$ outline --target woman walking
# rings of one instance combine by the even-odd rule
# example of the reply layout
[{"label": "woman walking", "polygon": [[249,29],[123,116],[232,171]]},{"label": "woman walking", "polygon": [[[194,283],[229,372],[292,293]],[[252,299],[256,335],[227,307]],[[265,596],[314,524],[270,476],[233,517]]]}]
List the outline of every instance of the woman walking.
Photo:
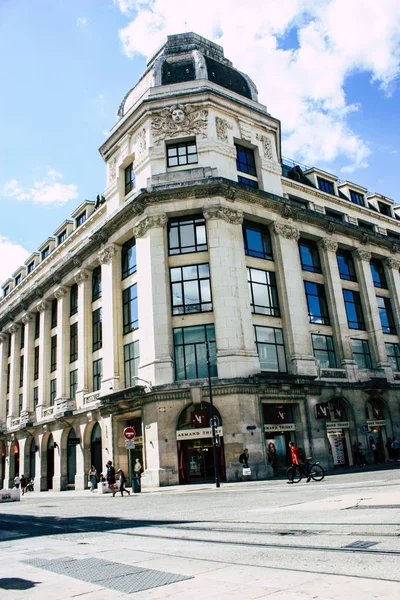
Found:
[{"label": "woman walking", "polygon": [[92,465],[88,473],[89,485],[92,493],[94,491],[97,486],[98,477],[97,475],[97,471],[94,465]]},{"label": "woman walking", "polygon": [[[126,477],[122,469],[120,469],[116,472],[119,474],[119,480],[120,484],[119,491],[121,492],[121,496],[123,496],[123,493],[125,490],[130,497],[130,491],[125,488],[126,482]],[[114,497],[117,490],[115,490],[113,491],[113,495]]]}]

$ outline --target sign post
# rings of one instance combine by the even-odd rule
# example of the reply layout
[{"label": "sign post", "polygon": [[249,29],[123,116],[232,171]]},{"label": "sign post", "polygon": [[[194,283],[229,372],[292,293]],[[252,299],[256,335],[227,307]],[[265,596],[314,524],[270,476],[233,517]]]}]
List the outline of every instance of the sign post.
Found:
[{"label": "sign post", "polygon": [[130,460],[131,478],[131,485],[133,488],[133,479],[134,475],[133,468],[133,451],[135,447],[135,442],[134,440],[136,436],[136,432],[133,426],[127,426],[123,431],[123,435],[125,439],[125,446],[129,451]]},{"label": "sign post", "polygon": [[210,424],[212,432],[213,456],[215,479],[216,487],[219,488],[220,486],[219,470],[218,465],[217,448],[220,444],[219,436],[217,436],[216,429],[218,425],[218,418],[215,416],[214,418],[214,411],[212,394],[211,375],[211,371],[210,352],[209,343],[207,340],[206,345],[206,354],[208,374],[209,395],[210,399]]}]

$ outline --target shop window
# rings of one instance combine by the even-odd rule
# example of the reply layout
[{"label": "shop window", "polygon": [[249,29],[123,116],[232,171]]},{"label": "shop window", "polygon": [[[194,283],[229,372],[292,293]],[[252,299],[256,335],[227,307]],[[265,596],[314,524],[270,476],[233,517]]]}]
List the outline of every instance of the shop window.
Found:
[{"label": "shop window", "polygon": [[369,344],[367,340],[351,339],[353,357],[357,364],[359,369],[371,369],[372,367],[371,357],[370,353]]},{"label": "shop window", "polygon": [[70,316],[72,316],[78,312],[78,286],[77,284],[73,284],[70,289]]},{"label": "shop window", "polygon": [[396,335],[396,329],[390,300],[391,299],[377,296],[377,302],[382,329],[383,333],[391,334]]},{"label": "shop window", "polygon": [[321,273],[321,266],[320,262],[318,249],[316,243],[310,240],[304,239],[300,239],[298,243],[300,255],[302,270],[317,273]]},{"label": "shop window", "polygon": [[139,340],[131,343],[124,345],[124,365],[125,387],[129,388],[133,386],[133,379],[138,376],[139,358]]},{"label": "shop window", "polygon": [[134,189],[136,184],[135,175],[133,168],[133,163],[132,163],[127,167],[125,169],[125,196],[129,193]]},{"label": "shop window", "polygon": [[122,245],[121,257],[122,265],[122,279],[124,279],[136,272],[137,267],[136,260],[136,242],[135,238],[132,238]]},{"label": "shop window", "polygon": [[363,330],[366,328],[363,313],[361,302],[360,294],[356,291],[348,290],[343,289],[343,294],[348,324],[349,329],[359,329]]},{"label": "shop window", "polygon": [[98,299],[102,296],[102,283],[101,270],[101,266],[99,265],[93,270],[92,277],[92,302],[93,302]]},{"label": "shop window", "polygon": [[238,182],[247,185],[251,187],[258,188],[257,174],[255,162],[254,152],[255,151],[251,149],[238,144],[236,144],[236,161],[237,171],[241,173],[245,173],[247,176],[238,175]]},{"label": "shop window", "polygon": [[324,285],[305,281],[304,283],[307,302],[309,319],[310,323],[316,324],[329,325],[330,323],[325,293]]},{"label": "shop window", "polygon": [[52,379],[51,381],[50,379],[50,406],[54,406],[57,390],[57,385],[56,387],[57,381],[56,379]]},{"label": "shop window", "polygon": [[92,312],[92,348],[93,352],[99,350],[102,346],[102,307]]},{"label": "shop window", "polygon": [[70,325],[70,361],[71,363],[77,360],[78,358],[78,323],[74,323]]},{"label": "shop window", "polygon": [[196,142],[195,140],[191,141],[174,144],[167,144],[167,166],[171,167],[194,164],[198,162],[198,158]]},{"label": "shop window", "polygon": [[261,314],[278,317],[280,316],[280,312],[278,298],[275,274],[276,273],[257,269],[249,268],[247,269],[251,308],[253,313]]},{"label": "shop window", "polygon": [[39,346],[35,346],[34,351],[34,380],[37,380],[39,376]]},{"label": "shop window", "polygon": [[128,288],[123,291],[123,333],[124,335],[138,328],[138,315],[137,292],[137,283]]},{"label": "shop window", "polygon": [[281,372],[286,373],[287,369],[284,344],[283,339],[282,329],[262,326],[255,326],[255,330],[256,344],[260,362],[261,371],[268,372]]},{"label": "shop window", "polygon": [[357,280],[355,271],[354,264],[351,252],[345,250],[339,249],[337,252],[337,261],[339,270],[340,278],[344,280],[352,281],[356,282]]},{"label": "shop window", "polygon": [[172,305],[172,313],[173,315],[212,311],[210,277],[209,264],[201,264],[182,267],[170,268]]},{"label": "shop window", "polygon": [[70,399],[74,399],[75,398],[78,385],[78,370],[76,369],[77,370],[70,371]]},{"label": "shop window", "polygon": [[371,259],[370,264],[371,271],[373,282],[375,287],[387,289],[387,284],[383,265],[381,261],[376,259]]},{"label": "shop window", "polygon": [[217,376],[215,335],[214,324],[173,329],[175,360],[175,376],[177,380],[204,378],[208,376],[208,371],[206,357],[206,342],[209,342],[210,354],[210,372],[213,377]]},{"label": "shop window", "polygon": [[269,260],[273,260],[271,241],[270,234],[268,228],[260,224],[247,221],[245,221],[242,228],[243,232],[244,247],[246,255]]},{"label": "shop window", "polygon": [[318,186],[319,190],[320,190],[332,195],[335,195],[334,189],[334,185],[332,182],[322,178],[318,177],[317,176]]},{"label": "shop window", "polygon": [[400,344],[396,343],[386,343],[385,346],[386,346],[387,356],[388,360],[391,365],[392,369],[396,372],[400,372]]},{"label": "shop window", "polygon": [[98,359],[98,360],[93,361],[93,391],[97,391],[100,390],[102,375],[102,359]]},{"label": "shop window", "polygon": [[50,363],[50,371],[52,372],[56,370],[57,366],[57,335],[55,335],[51,337],[51,342]]},{"label": "shop window", "polygon": [[207,250],[206,224],[203,216],[190,216],[170,219],[168,223],[169,254],[172,255],[199,252]]},{"label": "shop window", "polygon": [[56,327],[57,325],[58,302],[57,300],[58,299],[53,299],[51,305],[51,327],[52,329]]},{"label": "shop window", "polygon": [[320,368],[336,368],[336,362],[332,336],[328,336],[316,334],[312,334],[312,338],[313,350],[314,356],[318,361]]}]

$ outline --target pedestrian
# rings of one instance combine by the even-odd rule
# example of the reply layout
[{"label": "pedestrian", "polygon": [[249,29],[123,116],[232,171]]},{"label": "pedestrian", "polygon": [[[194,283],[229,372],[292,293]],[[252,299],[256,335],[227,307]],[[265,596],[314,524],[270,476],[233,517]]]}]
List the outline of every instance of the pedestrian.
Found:
[{"label": "pedestrian", "polygon": [[29,477],[27,484],[27,491],[29,491],[33,492],[34,490],[34,481],[33,477]]},{"label": "pedestrian", "polygon": [[[123,493],[125,490],[130,497],[130,491],[125,488],[126,480],[127,482],[126,477],[123,470],[121,469],[120,468],[117,472],[119,475],[119,480],[120,484],[119,491],[121,492],[121,496],[123,496]],[[114,497],[117,491],[118,490],[114,489],[113,494]]]},{"label": "pedestrian", "polygon": [[22,474],[20,479],[20,483],[21,487],[22,495],[26,495],[25,494],[27,490],[27,479],[24,474]]},{"label": "pedestrian", "polygon": [[[301,468],[300,450],[295,445],[291,440],[289,443],[289,447],[291,454],[292,468],[291,475],[291,479],[287,482],[289,483],[293,483],[293,478],[297,467]],[[308,482],[311,480],[311,476],[308,476],[306,481]]]},{"label": "pedestrian", "polygon": [[369,438],[369,446],[374,458],[374,463],[377,463],[378,461],[377,453],[377,449],[375,441],[372,435],[370,435]]},{"label": "pedestrian", "polygon": [[113,465],[111,460],[110,459],[107,463],[107,470],[106,477],[107,483],[109,487],[113,492],[113,496],[115,495],[114,492],[116,485],[115,469]]},{"label": "pedestrian", "polygon": [[379,437],[376,443],[376,446],[377,460],[379,464],[384,464],[385,462],[385,455],[383,442],[384,441],[380,438]]},{"label": "pedestrian", "polygon": [[395,435],[392,440],[391,449],[392,447],[393,460],[399,462],[399,450],[400,446],[399,442],[396,438]]},{"label": "pedestrian", "polygon": [[392,461],[393,459],[392,441],[392,437],[388,437],[385,446],[387,450],[388,454],[389,461]]},{"label": "pedestrian", "polygon": [[361,454],[359,446],[360,446],[359,442],[358,440],[354,440],[352,448],[353,448],[354,463],[356,467],[362,466]]},{"label": "pedestrian", "polygon": [[90,469],[88,475],[88,480],[91,491],[92,492],[94,491],[97,486],[97,483],[98,479],[96,467],[93,464]]},{"label": "pedestrian", "polygon": [[365,448],[362,444],[361,442],[358,443],[361,460],[361,466],[363,467],[367,465],[366,454]]},{"label": "pedestrian", "polygon": [[249,456],[249,452],[247,448],[245,448],[243,452],[239,457],[239,462],[242,464],[243,468],[249,468],[248,461]]},{"label": "pedestrian", "polygon": [[268,446],[267,457],[268,463],[272,466],[273,470],[274,476],[276,476],[278,472],[278,460],[276,448],[274,442],[269,442]]},{"label": "pedestrian", "polygon": [[19,489],[20,485],[20,478],[18,474],[14,477],[14,487],[18,489]]}]

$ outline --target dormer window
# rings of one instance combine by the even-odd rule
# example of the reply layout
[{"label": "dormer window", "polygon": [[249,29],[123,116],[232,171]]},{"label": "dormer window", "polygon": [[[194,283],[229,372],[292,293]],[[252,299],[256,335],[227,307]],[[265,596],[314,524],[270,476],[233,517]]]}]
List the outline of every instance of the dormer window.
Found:
[{"label": "dormer window", "polygon": [[32,272],[34,270],[35,266],[35,264],[33,260],[32,262],[28,264],[27,269],[28,274]]},{"label": "dormer window", "polygon": [[132,163],[127,167],[125,169],[125,195],[126,195],[131,192],[134,188],[136,183],[135,174],[133,168],[133,163]]},{"label": "dormer window", "polygon": [[10,291],[10,286],[6,286],[4,289],[4,294],[3,292],[4,297],[6,297]]},{"label": "dormer window", "polygon": [[66,238],[67,236],[67,231],[65,228],[57,237],[57,242],[59,246]]},{"label": "dormer window", "polygon": [[46,259],[46,258],[50,253],[50,246],[47,246],[41,253],[41,257],[42,261]]},{"label": "dormer window", "polygon": [[363,194],[350,190],[350,198],[352,203],[362,206],[364,206],[364,198]]},{"label": "dormer window", "polygon": [[335,195],[334,186],[333,182],[327,180],[319,177],[317,177],[318,185],[319,190],[320,190],[332,195]]},{"label": "dormer window", "polygon": [[76,227],[78,227],[83,224],[86,220],[86,211],[84,211],[79,215],[77,216],[76,221]]},{"label": "dormer window", "polygon": [[167,167],[172,167],[193,164],[198,162],[198,158],[196,142],[197,141],[193,140],[192,141],[175,144],[171,144],[167,145]]},{"label": "dormer window", "polygon": [[20,283],[22,278],[21,274],[20,274],[16,276],[14,282],[15,282],[15,286],[16,286]]},{"label": "dormer window", "polygon": [[391,217],[392,217],[391,208],[389,205],[378,201],[379,212],[384,215]]}]

